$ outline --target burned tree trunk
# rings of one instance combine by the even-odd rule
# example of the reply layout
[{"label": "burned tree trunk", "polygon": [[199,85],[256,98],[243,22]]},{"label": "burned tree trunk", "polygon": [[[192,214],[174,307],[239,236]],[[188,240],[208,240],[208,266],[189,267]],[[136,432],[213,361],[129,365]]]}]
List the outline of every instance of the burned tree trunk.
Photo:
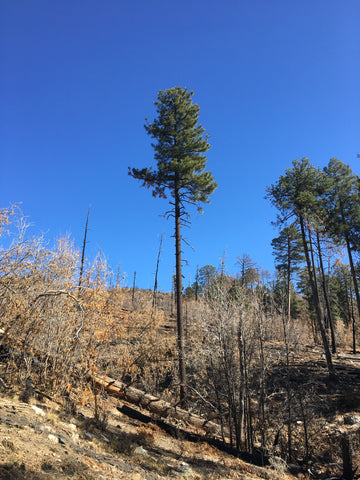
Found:
[{"label": "burned tree trunk", "polygon": [[90,379],[95,387],[103,391],[116,398],[122,399],[130,403],[141,407],[164,418],[168,417],[184,421],[198,428],[204,429],[207,432],[214,434],[221,435],[220,426],[214,422],[208,421],[196,415],[192,414],[187,411],[172,405],[167,402],[133,387],[129,387],[125,384],[108,377],[99,377],[95,376]]}]

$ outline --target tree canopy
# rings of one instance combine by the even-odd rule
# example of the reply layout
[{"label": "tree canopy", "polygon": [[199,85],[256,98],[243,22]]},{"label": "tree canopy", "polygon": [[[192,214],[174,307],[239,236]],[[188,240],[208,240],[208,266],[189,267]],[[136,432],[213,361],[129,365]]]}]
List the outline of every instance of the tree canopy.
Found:
[{"label": "tree canopy", "polygon": [[150,167],[141,169],[129,168],[129,174],[135,178],[142,180],[144,185],[152,189],[153,196],[167,197],[168,190],[174,198],[176,188],[180,193],[180,200],[198,204],[209,202],[209,197],[217,187],[211,172],[204,171],[207,159],[205,153],[209,150],[208,135],[204,135],[205,131],[202,125],[197,125],[200,109],[198,105],[192,103],[193,92],[178,86],[158,93],[158,100],[154,102],[157,108],[157,117],[152,123],[146,122],[145,127],[146,131],[156,142],[151,144],[155,152],[154,158],[157,162],[157,171]]}]

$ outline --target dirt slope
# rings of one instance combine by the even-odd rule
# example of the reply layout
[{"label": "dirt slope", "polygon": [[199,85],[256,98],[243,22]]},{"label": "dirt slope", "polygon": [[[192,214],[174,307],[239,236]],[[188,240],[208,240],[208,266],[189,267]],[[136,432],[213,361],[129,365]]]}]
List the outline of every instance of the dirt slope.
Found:
[{"label": "dirt slope", "polygon": [[249,465],[202,442],[193,443],[180,438],[173,438],[154,425],[130,419],[118,411],[114,402],[108,404],[106,425],[101,428],[92,421],[93,414],[90,408],[85,408],[75,416],[65,416],[57,404],[47,400],[41,403],[34,399],[28,404],[20,402],[17,398],[0,395],[0,479],[43,480],[64,479],[85,480],[116,480],[120,479],[139,480],[153,480],[183,478],[203,480],[230,479],[254,480],[258,479],[293,478],[289,476],[279,476],[280,472]]}]

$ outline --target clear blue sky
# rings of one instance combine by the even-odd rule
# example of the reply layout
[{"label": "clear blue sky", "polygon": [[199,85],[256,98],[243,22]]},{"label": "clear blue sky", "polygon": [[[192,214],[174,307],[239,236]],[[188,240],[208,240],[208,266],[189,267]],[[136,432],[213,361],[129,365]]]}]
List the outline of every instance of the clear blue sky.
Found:
[{"label": "clear blue sky", "polygon": [[263,269],[274,270],[270,241],[277,233],[270,224],[277,213],[264,198],[266,186],[275,182],[295,158],[308,157],[316,166],[324,166],[333,155],[346,163],[360,176],[360,105],[360,2],[356,0],[337,1],[331,0],[251,0],[184,0],[180,1],[148,0],[1,0],[0,5],[0,147],[1,161],[0,206],[21,202],[23,211],[34,225],[32,233],[46,232],[49,240],[70,232],[77,246],[81,247],[88,205],[92,205],[88,238],[88,253],[91,258],[100,247],[115,270],[119,262],[130,286],[136,270],[138,286],[152,289],[160,235],[164,230],[164,242],[159,274],[159,289],[170,290],[174,259],[173,222],[160,217],[168,208],[166,201],[152,198],[151,194],[127,174],[128,166],[143,167],[154,164],[150,140],[143,127],[145,118],[152,120],[155,115],[154,101],[160,89],[182,86],[194,91],[194,101],[200,105],[200,122],[209,134],[212,147],[208,153],[208,167],[219,186],[202,216],[192,211],[192,227],[183,233],[196,251],[184,246],[184,256],[190,264],[184,268],[184,284],[194,280],[196,265],[219,265],[224,250],[228,273],[235,273],[236,256],[248,253]]}]

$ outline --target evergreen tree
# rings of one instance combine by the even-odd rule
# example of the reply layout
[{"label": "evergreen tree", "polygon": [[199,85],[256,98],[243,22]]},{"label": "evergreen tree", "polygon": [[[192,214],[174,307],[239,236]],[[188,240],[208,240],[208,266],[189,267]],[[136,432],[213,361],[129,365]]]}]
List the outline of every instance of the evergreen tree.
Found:
[{"label": "evergreen tree", "polygon": [[355,312],[354,304],[356,300],[354,298],[354,292],[350,266],[348,264],[344,264],[339,260],[334,267],[330,280],[332,289],[332,300],[335,305],[335,310],[338,317],[343,321],[346,326],[351,325],[352,329],[352,350],[355,355],[356,351],[356,335]]},{"label": "evergreen tree", "polygon": [[214,266],[210,265],[205,265],[199,269],[197,279],[197,283],[200,288],[200,292],[204,295],[209,295],[212,287],[213,287],[217,280],[219,275],[218,276],[217,270]]},{"label": "evergreen tree", "polygon": [[358,282],[353,257],[353,252],[360,252],[360,217],[359,186],[359,178],[353,174],[349,166],[333,157],[324,169],[329,185],[327,190],[326,201],[326,205],[328,213],[327,220],[327,228],[334,239],[346,245],[355,293],[358,312],[360,317],[360,298]]},{"label": "evergreen tree", "polygon": [[294,159],[293,168],[286,169],[285,175],[280,177],[277,183],[267,188],[267,198],[277,207],[280,212],[278,218],[279,224],[284,223],[294,216],[297,219],[300,229],[302,241],[309,279],[316,313],[317,323],[321,336],[330,377],[335,377],[335,371],[333,365],[327,337],[325,329],[325,321],[323,312],[320,301],[320,297],[317,282],[311,235],[311,222],[318,207],[319,202],[324,190],[324,176],[322,172],[311,164],[307,158],[304,158],[299,161]]},{"label": "evergreen tree", "polygon": [[287,296],[287,307],[288,321],[291,317],[291,283],[293,274],[299,269],[299,263],[303,261],[304,257],[302,249],[301,237],[294,223],[284,228],[280,232],[280,234],[277,238],[273,239],[271,243],[275,257],[275,265],[280,275],[285,279]]},{"label": "evergreen tree", "polygon": [[198,124],[199,106],[192,102],[193,93],[180,87],[175,87],[158,93],[158,100],[154,102],[156,106],[158,117],[151,123],[145,123],[146,133],[156,141],[152,145],[155,152],[154,158],[157,162],[157,170],[150,167],[141,169],[129,168],[129,173],[133,178],[141,180],[146,188],[152,188],[152,194],[156,197],[166,198],[169,193],[172,199],[170,203],[172,207],[171,213],[175,220],[176,291],[177,305],[177,321],[180,387],[180,401],[183,406],[186,401],[186,384],[187,386],[185,362],[184,326],[182,310],[182,289],[181,226],[182,222],[189,222],[183,217],[189,217],[185,204],[197,205],[200,210],[200,203],[209,203],[209,197],[217,186],[210,171],[204,171],[207,159],[205,154],[210,147],[204,128]]}]

